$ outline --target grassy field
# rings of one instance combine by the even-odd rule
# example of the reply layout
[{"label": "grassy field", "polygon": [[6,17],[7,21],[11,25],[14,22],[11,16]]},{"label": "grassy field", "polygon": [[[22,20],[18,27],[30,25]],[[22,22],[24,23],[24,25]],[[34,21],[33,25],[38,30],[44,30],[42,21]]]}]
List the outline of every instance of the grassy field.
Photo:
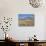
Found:
[{"label": "grassy field", "polygon": [[19,20],[19,26],[34,26],[34,24],[32,20]]}]

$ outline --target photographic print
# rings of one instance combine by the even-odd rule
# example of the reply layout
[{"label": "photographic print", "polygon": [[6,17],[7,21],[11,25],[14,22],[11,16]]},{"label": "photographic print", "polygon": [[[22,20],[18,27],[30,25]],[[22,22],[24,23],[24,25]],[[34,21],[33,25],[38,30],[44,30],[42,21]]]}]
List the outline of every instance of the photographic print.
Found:
[{"label": "photographic print", "polygon": [[18,17],[18,22],[19,26],[34,26],[34,15],[32,14],[19,14]]}]

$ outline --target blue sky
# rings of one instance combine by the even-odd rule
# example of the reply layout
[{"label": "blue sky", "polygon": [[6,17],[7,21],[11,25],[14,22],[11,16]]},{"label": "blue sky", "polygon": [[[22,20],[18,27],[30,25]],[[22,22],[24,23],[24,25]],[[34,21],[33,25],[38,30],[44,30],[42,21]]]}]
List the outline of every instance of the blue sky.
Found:
[{"label": "blue sky", "polygon": [[33,14],[19,14],[19,19],[30,19],[28,18],[32,19],[33,18]]}]

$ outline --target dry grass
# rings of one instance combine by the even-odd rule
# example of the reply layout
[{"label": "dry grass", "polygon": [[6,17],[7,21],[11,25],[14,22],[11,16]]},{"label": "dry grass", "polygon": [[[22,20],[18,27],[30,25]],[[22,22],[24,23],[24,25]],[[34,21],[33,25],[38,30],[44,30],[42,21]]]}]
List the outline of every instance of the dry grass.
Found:
[{"label": "dry grass", "polygon": [[19,20],[19,25],[22,26],[33,26],[34,24],[32,20]]}]

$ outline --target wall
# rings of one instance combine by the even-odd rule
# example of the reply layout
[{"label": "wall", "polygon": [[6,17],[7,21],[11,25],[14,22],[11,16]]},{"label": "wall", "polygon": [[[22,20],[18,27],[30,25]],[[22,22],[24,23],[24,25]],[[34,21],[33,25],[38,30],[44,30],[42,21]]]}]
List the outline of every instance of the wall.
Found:
[{"label": "wall", "polygon": [[[37,35],[37,39],[41,40],[45,40],[45,35],[44,37],[45,33],[45,17],[46,13],[44,12],[46,12],[46,8],[43,8],[46,6],[38,8],[34,8],[29,5],[29,1],[27,0],[0,0],[0,17],[6,16],[7,17],[12,17],[13,19],[12,25],[10,31],[7,32],[11,35],[9,36],[12,37],[15,39],[16,37],[16,40],[26,40],[30,38],[28,37],[32,37],[35,33]],[[19,27],[18,24],[18,14],[23,14],[21,13],[25,13],[29,14],[27,13],[35,14],[35,26],[33,27]],[[0,40],[1,39],[4,37],[0,36]],[[1,31],[0,35],[1,34],[2,35],[1,33],[5,34]]]}]

